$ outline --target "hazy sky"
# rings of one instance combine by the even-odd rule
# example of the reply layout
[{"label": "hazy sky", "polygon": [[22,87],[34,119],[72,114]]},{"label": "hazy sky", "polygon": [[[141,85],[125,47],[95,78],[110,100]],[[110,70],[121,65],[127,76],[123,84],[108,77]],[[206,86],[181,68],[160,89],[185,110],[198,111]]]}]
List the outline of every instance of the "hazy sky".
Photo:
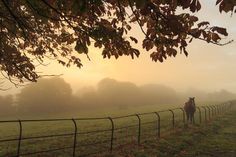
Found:
[{"label": "hazy sky", "polygon": [[[81,57],[84,65],[82,69],[74,67],[69,68],[65,68],[59,65],[52,63],[49,66],[40,68],[38,71],[44,71],[44,74],[62,74],[66,81],[70,83],[72,87],[75,91],[84,86],[90,85],[94,85],[103,78],[108,77],[116,79],[120,81],[128,81],[133,82],[139,85],[149,83],[164,84],[172,87],[178,90],[185,90],[189,88],[196,88],[202,90],[213,91],[223,89],[223,88],[236,93],[236,42],[222,47],[215,45],[206,43],[202,41],[193,40],[193,42],[188,47],[189,56],[187,58],[182,54],[178,54],[176,58],[168,58],[164,63],[152,62],[150,58],[150,52],[146,52],[145,50],[141,50],[141,56],[137,59],[133,60],[129,57],[122,57],[117,60],[113,59],[102,59],[101,50],[93,48],[90,48],[89,55],[92,61],[90,61],[84,56]],[[230,14],[220,13],[215,5],[216,0],[201,0],[203,9],[199,13],[195,14],[200,17],[200,20],[207,20],[213,25],[217,25],[228,28],[229,37],[224,40],[227,41],[232,39],[236,40],[236,13],[231,18]],[[135,36],[142,38],[142,35],[138,29],[133,29]],[[18,90],[13,87],[13,88],[6,93],[13,93]],[[141,42],[139,42],[139,48],[141,48]]]}]

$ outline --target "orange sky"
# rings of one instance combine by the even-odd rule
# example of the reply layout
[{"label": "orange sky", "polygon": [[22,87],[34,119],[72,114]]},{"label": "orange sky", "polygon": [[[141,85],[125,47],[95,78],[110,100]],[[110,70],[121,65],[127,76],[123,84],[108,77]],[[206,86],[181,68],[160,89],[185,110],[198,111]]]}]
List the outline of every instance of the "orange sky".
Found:
[{"label": "orange sky", "polygon": [[[235,71],[236,67],[236,42],[223,47],[211,44],[208,44],[202,41],[193,40],[193,42],[188,47],[189,56],[187,58],[183,55],[178,54],[176,58],[169,58],[163,63],[152,62],[149,56],[151,54],[141,49],[141,56],[137,59],[133,60],[129,57],[122,57],[117,60],[113,59],[102,59],[101,50],[93,48],[90,48],[89,55],[92,61],[88,61],[86,57],[82,55],[84,67],[81,69],[73,67],[71,68],[65,68],[59,65],[52,63],[46,67],[41,67],[38,71],[45,71],[44,74],[59,74],[63,73],[63,78],[70,83],[72,87],[75,91],[84,86],[91,85],[95,85],[100,80],[106,77],[113,78],[122,81],[128,81],[133,82],[139,85],[149,83],[164,84],[172,87],[178,90],[185,90],[189,88],[196,88],[201,90],[212,91],[223,89],[223,88],[236,93],[236,75]],[[199,13],[195,14],[200,17],[200,20],[207,20],[213,25],[217,25],[228,28],[229,37],[225,41],[233,39],[236,40],[236,13],[231,18],[230,14],[220,14],[217,7],[214,6],[216,0],[208,0],[207,2],[202,0],[203,9]],[[138,37],[143,37],[137,27],[133,32]],[[6,93],[15,93],[18,89],[13,88]],[[139,48],[141,48],[141,42],[139,42]]]}]

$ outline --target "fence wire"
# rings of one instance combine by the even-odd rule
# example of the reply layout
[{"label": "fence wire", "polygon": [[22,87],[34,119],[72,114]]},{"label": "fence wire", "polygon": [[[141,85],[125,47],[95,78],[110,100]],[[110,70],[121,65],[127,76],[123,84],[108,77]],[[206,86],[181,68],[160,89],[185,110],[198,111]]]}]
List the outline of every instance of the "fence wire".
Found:
[{"label": "fence wire", "polygon": [[[112,151],[128,144],[136,144],[138,145],[150,138],[155,139],[159,138],[167,132],[176,128],[181,127],[187,124],[185,113],[183,108],[173,108],[173,109],[144,113],[115,117],[87,118],[59,119],[42,119],[36,120],[32,119],[22,120],[18,120],[0,121],[0,156],[14,157],[31,156],[43,156],[47,157],[54,156],[69,156],[73,157],[78,156],[84,157],[99,153],[112,152]],[[227,103],[216,105],[201,106],[197,107],[194,117],[194,123],[197,124],[205,123],[214,117],[231,109],[233,105],[232,101]]]}]

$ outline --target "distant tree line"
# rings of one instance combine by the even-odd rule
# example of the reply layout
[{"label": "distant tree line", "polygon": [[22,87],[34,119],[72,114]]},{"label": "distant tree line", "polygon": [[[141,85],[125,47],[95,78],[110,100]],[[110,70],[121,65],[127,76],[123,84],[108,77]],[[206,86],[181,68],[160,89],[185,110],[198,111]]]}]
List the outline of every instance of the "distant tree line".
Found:
[{"label": "distant tree line", "polygon": [[11,115],[17,112],[16,111],[15,109],[17,109],[13,106],[14,104],[13,97],[12,95],[8,95],[6,96],[0,96],[0,117],[2,116],[6,116]]},{"label": "distant tree line", "polygon": [[52,78],[39,80],[38,83],[33,83],[24,87],[18,95],[14,96],[10,95],[6,96],[0,96],[0,117],[6,117],[32,115],[52,115],[60,113],[65,113],[76,112],[93,109],[94,110],[104,108],[114,107],[118,109],[125,109],[128,107],[132,107],[150,105],[180,104],[181,104],[190,96],[195,96],[198,102],[218,102],[230,100],[236,98],[236,94],[223,90],[217,92],[209,93],[192,89],[191,89],[185,93],[176,92],[173,88],[162,85],[154,84],[150,84],[138,86],[130,82],[121,82],[113,79],[107,78],[104,79],[99,82],[96,87],[85,87],[73,94],[71,86],[59,77],[54,77]]}]

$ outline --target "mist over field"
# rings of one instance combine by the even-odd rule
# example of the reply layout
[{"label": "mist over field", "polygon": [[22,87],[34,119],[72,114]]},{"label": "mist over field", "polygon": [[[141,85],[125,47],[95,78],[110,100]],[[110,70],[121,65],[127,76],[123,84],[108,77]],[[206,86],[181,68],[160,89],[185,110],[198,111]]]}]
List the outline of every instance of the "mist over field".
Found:
[{"label": "mist over field", "polygon": [[136,111],[142,112],[142,109],[136,110],[140,107],[151,106],[156,107],[161,106],[167,109],[169,105],[178,106],[182,105],[190,97],[196,97],[196,104],[201,105],[213,103],[219,103],[225,101],[231,100],[236,98],[236,94],[223,89],[215,92],[207,92],[194,89],[190,89],[184,92],[180,92],[169,86],[160,84],[151,84],[137,85],[131,82],[124,82],[109,78],[104,78],[95,86],[85,86],[74,93],[69,83],[65,82],[65,80],[59,77],[52,77],[41,79],[36,83],[32,83],[22,88],[19,94],[13,95],[0,96],[0,114],[1,118],[18,118],[30,116],[31,117],[43,117],[49,115],[53,116],[60,115],[60,117],[69,116],[77,116],[81,113],[86,113],[86,116],[94,117],[94,113],[106,110],[107,115],[114,111],[123,111],[129,108]]}]

